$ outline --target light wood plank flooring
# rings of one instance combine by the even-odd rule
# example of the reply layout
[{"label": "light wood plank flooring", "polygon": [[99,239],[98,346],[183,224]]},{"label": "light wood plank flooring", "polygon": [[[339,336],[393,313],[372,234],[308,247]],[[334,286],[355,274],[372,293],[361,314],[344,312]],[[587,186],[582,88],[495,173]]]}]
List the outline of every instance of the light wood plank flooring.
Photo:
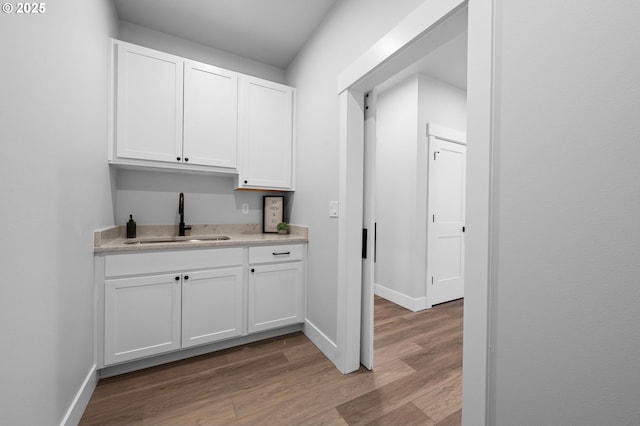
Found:
[{"label": "light wood plank flooring", "polygon": [[376,296],[375,303],[375,366],[372,372],[363,369],[343,376],[301,332],[102,380],[99,383],[81,420],[80,425],[394,425],[459,425],[461,420],[462,346],[462,323],[463,301],[459,300],[434,307],[430,310],[413,313]]}]

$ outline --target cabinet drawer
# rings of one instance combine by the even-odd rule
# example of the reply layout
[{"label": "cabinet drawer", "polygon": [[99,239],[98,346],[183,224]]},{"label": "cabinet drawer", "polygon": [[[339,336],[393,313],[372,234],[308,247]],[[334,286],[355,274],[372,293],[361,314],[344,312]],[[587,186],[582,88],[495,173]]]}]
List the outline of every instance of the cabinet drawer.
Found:
[{"label": "cabinet drawer", "polygon": [[249,248],[249,263],[251,264],[273,262],[284,261],[301,260],[303,253],[303,244],[290,244],[288,245],[258,246]]},{"label": "cabinet drawer", "polygon": [[132,253],[109,255],[105,257],[105,276],[110,277],[116,276],[170,272],[208,268],[242,265],[243,261],[242,247],[232,248],[211,249],[199,250],[186,250],[159,252]]}]

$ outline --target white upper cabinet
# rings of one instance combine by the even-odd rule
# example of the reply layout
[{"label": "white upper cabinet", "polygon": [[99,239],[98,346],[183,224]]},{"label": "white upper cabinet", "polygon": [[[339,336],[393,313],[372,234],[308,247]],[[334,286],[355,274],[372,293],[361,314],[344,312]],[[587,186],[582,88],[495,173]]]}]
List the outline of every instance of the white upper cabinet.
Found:
[{"label": "white upper cabinet", "polygon": [[118,158],[169,162],[176,162],[176,158],[182,156],[183,60],[177,57],[126,43],[116,43],[116,111],[115,116],[116,126],[115,135],[116,139],[115,154]]},{"label": "white upper cabinet", "polygon": [[239,140],[241,160],[238,181],[238,188],[293,190],[293,101],[294,89],[288,86],[248,76],[240,76],[240,121]]},{"label": "white upper cabinet", "polygon": [[111,164],[132,167],[147,167],[191,171],[235,174],[236,188],[293,191],[294,125],[293,113],[294,91],[291,87],[234,72],[121,41],[114,41],[114,71],[113,134],[109,157]]},{"label": "white upper cabinet", "polygon": [[238,77],[236,73],[213,66],[192,61],[186,59],[184,70],[184,135],[183,154],[184,162],[197,165],[227,167],[235,169],[237,165],[238,88]]},{"label": "white upper cabinet", "polygon": [[116,95],[115,108],[115,143],[110,159],[112,163],[139,166],[237,173],[238,79],[237,73],[128,43],[118,41],[114,43],[116,62],[114,82]]}]

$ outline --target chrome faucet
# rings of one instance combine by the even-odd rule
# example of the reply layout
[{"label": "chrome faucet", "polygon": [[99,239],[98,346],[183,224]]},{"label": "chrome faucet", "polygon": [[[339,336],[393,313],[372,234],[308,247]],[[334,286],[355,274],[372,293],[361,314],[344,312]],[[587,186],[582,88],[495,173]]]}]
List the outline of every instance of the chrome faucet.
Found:
[{"label": "chrome faucet", "polygon": [[178,212],[180,216],[179,228],[178,232],[178,236],[185,236],[185,230],[191,230],[191,226],[189,225],[185,225],[184,218],[184,194],[180,192],[179,197],[179,207]]}]

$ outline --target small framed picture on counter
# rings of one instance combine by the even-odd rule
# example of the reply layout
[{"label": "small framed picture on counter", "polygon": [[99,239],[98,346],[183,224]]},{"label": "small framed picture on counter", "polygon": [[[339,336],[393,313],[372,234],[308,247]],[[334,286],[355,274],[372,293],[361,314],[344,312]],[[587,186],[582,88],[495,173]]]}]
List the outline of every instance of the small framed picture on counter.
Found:
[{"label": "small framed picture on counter", "polygon": [[263,196],[263,233],[278,233],[277,225],[284,220],[284,196]]}]

